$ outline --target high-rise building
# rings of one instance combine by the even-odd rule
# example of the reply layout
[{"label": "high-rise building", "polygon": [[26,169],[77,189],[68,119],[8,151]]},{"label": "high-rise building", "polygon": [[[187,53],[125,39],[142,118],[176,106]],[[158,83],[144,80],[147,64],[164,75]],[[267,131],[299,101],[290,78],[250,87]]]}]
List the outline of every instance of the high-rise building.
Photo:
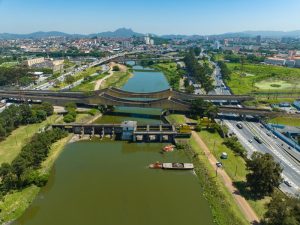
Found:
[{"label": "high-rise building", "polygon": [[214,45],[214,49],[219,50],[220,48],[220,42],[219,41],[215,41]]},{"label": "high-rise building", "polygon": [[145,43],[146,45],[150,45],[151,39],[149,35],[148,34],[145,38]]},{"label": "high-rise building", "polygon": [[256,38],[256,42],[257,44],[261,44],[261,35],[258,35]]}]

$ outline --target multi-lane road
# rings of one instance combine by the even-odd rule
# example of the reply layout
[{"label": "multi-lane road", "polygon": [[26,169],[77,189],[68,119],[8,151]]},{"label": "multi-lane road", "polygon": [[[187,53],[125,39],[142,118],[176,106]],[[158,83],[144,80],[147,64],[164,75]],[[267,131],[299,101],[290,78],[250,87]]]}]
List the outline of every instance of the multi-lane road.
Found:
[{"label": "multi-lane road", "polygon": [[[286,182],[281,184],[280,189],[285,192],[292,194],[300,194],[300,155],[297,151],[275,136],[266,129],[262,123],[258,122],[253,122],[250,120],[241,120],[241,118],[236,115],[231,115],[232,119],[223,119],[222,122],[229,128],[231,132],[235,134],[241,143],[247,151],[249,156],[256,151],[264,153],[268,153],[272,155],[276,161],[280,163],[283,169],[282,176]],[[208,94],[214,94],[231,95],[230,90],[226,86],[222,79],[220,68],[214,63],[215,69],[213,74],[213,78],[215,81],[216,89]],[[258,143],[254,138],[255,136],[261,139],[262,143]],[[238,128],[237,125],[239,122],[242,126],[242,128]],[[290,155],[291,151],[293,156]]]},{"label": "multi-lane road", "polygon": [[[67,73],[63,74],[57,78],[55,79],[61,82],[63,82],[67,76],[76,76],[76,74],[85,70],[92,67],[106,63],[113,59],[126,56],[126,55],[131,54],[141,53],[145,51],[133,51],[131,52],[127,52],[117,53],[117,54],[102,58],[91,63],[80,67],[79,68],[75,68],[71,71]],[[44,83],[35,87],[34,90],[48,90],[52,88],[55,84],[55,82],[51,81]],[[70,87],[75,85],[79,85],[82,81],[83,83],[83,79],[78,81],[77,81],[70,85]],[[29,89],[31,89],[31,87],[26,88]]]}]

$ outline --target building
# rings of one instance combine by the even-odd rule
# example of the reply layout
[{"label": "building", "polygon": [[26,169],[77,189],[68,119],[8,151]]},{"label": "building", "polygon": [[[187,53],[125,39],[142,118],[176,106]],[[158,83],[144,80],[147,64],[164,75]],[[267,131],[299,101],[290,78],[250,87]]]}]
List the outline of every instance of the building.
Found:
[{"label": "building", "polygon": [[300,68],[300,57],[294,57],[295,63],[295,67]]},{"label": "building", "polygon": [[150,45],[151,39],[149,35],[148,34],[145,38],[145,43],[146,45]]},{"label": "building", "polygon": [[47,68],[51,69],[54,73],[60,71],[62,71],[64,67],[64,60],[56,60],[41,58],[34,58],[36,59],[25,60],[23,63],[24,66],[31,68]]},{"label": "building", "polygon": [[296,64],[295,60],[287,59],[285,63],[286,66],[289,67],[295,67],[295,62]]},{"label": "building", "polygon": [[45,58],[43,57],[39,58],[36,58],[23,61],[23,65],[29,67],[31,67],[37,64],[43,63],[45,62]]},{"label": "building", "polygon": [[286,62],[286,60],[282,58],[278,58],[270,57],[265,59],[265,63],[268,64],[273,65],[284,66]]},{"label": "building", "polygon": [[214,49],[219,50],[220,48],[220,42],[219,41],[215,41],[214,45]]},{"label": "building", "polygon": [[256,42],[257,44],[261,44],[261,35],[258,35],[256,38]]},{"label": "building", "polygon": [[299,110],[300,112],[300,100],[296,100],[295,102],[294,100],[293,106]]}]

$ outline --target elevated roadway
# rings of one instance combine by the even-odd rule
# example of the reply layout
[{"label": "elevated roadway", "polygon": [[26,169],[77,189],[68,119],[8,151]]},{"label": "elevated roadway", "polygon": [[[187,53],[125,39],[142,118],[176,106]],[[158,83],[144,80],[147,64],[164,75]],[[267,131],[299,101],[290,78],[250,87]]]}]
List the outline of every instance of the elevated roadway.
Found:
[{"label": "elevated roadway", "polygon": [[[148,108],[157,108],[178,111],[183,111],[185,112],[190,110],[190,103],[188,100],[199,98],[206,100],[211,99],[217,99],[222,100],[225,96],[215,95],[217,96],[194,95],[190,95],[170,90],[160,92],[148,93],[136,93],[126,92],[116,89],[105,89],[100,91],[90,92],[66,92],[44,91],[0,91],[0,98],[8,99],[12,99],[24,101],[46,101],[59,106],[64,106],[66,103],[73,102],[77,104],[96,105],[117,106]],[[232,113],[242,115],[264,116],[274,114],[274,112],[267,110],[263,110],[251,108],[225,107],[219,107],[219,113]],[[226,96],[227,100],[237,97],[235,96]],[[132,100],[135,98],[143,98],[143,100]],[[122,99],[118,96],[122,94]]]}]

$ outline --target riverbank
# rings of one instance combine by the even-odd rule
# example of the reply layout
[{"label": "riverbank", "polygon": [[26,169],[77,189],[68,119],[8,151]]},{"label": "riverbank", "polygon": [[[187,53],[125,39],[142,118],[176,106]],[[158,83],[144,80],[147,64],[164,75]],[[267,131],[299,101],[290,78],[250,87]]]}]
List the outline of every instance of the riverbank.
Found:
[{"label": "riverbank", "polygon": [[211,165],[207,159],[207,156],[203,150],[199,146],[197,142],[194,138],[191,138],[186,148],[186,152],[192,161],[195,167],[195,172],[203,189],[203,194],[208,201],[209,202],[214,219],[214,223],[221,225],[226,225],[230,224],[237,225],[249,225],[249,223],[233,199],[232,194],[227,189],[224,184],[216,175],[215,169]]},{"label": "riverbank", "polygon": [[[3,197],[2,201],[0,201],[0,224],[8,224],[13,221],[20,217],[31,204],[38,194],[42,188],[32,185],[20,191],[14,191],[10,193]],[[31,125],[24,127],[19,128],[8,137],[9,138],[8,143],[13,142],[9,139],[15,140],[17,138],[20,144],[13,148],[13,154],[9,154],[5,157],[6,161],[1,162],[10,162],[20,153],[21,149],[33,136],[38,130],[46,125],[46,122],[51,123],[57,122],[62,119],[62,116],[55,115],[48,118],[47,121],[37,125]],[[74,136],[75,135],[71,134],[64,138],[58,141],[52,145],[46,160],[42,162],[41,167],[39,171],[41,175],[49,175],[50,172],[56,160],[62,152],[67,144],[73,141]],[[95,117],[88,114],[80,114],[81,116],[77,118],[76,122],[81,123],[92,123],[99,118],[103,115],[98,113]],[[28,136],[21,142],[23,139],[19,139],[19,134],[24,132],[27,129]],[[29,127],[32,129],[27,128]]]},{"label": "riverbank", "polygon": [[[121,64],[111,63],[110,66],[111,68],[108,77],[107,77],[101,81],[100,79],[100,85],[99,83],[97,89],[102,89],[110,87],[120,88],[124,86],[127,82],[133,75],[132,70],[130,69],[126,66]],[[113,69],[116,65],[117,66],[119,67],[119,71],[113,71]]]},{"label": "riverbank", "polygon": [[[259,200],[254,200],[238,193],[240,192],[233,184],[245,181],[247,172],[245,164],[245,160],[241,157],[234,154],[232,150],[227,148],[223,143],[224,140],[220,137],[218,133],[212,133],[203,129],[202,131],[198,133],[194,132],[190,144],[194,153],[199,156],[199,160],[202,163],[207,165],[206,169],[211,172],[211,178],[216,180],[219,184],[221,186],[216,189],[221,192],[218,194],[224,195],[224,201],[226,201],[231,208],[236,208],[232,211],[239,217],[246,218],[249,220],[258,220],[263,217],[263,216],[266,211],[265,205],[269,202],[270,198],[266,198]],[[217,160],[223,152],[228,153],[228,159],[223,162],[223,169],[219,169],[221,172],[221,176],[216,177],[216,173],[215,169]],[[172,115],[167,118],[178,125],[180,122],[187,121],[187,118],[183,115]],[[211,196],[211,203],[216,205],[214,196]],[[220,210],[218,205],[214,206],[216,211]],[[222,221],[222,215],[219,215],[221,219]],[[203,177],[199,177],[200,181]]]},{"label": "riverbank", "polygon": [[160,63],[152,65],[151,67],[155,69],[163,72],[167,79],[171,87],[175,90],[179,90],[184,87],[182,87],[183,82],[181,82],[182,78],[182,76],[184,73],[182,70],[177,68],[177,64],[174,62],[170,62],[166,63]]}]

